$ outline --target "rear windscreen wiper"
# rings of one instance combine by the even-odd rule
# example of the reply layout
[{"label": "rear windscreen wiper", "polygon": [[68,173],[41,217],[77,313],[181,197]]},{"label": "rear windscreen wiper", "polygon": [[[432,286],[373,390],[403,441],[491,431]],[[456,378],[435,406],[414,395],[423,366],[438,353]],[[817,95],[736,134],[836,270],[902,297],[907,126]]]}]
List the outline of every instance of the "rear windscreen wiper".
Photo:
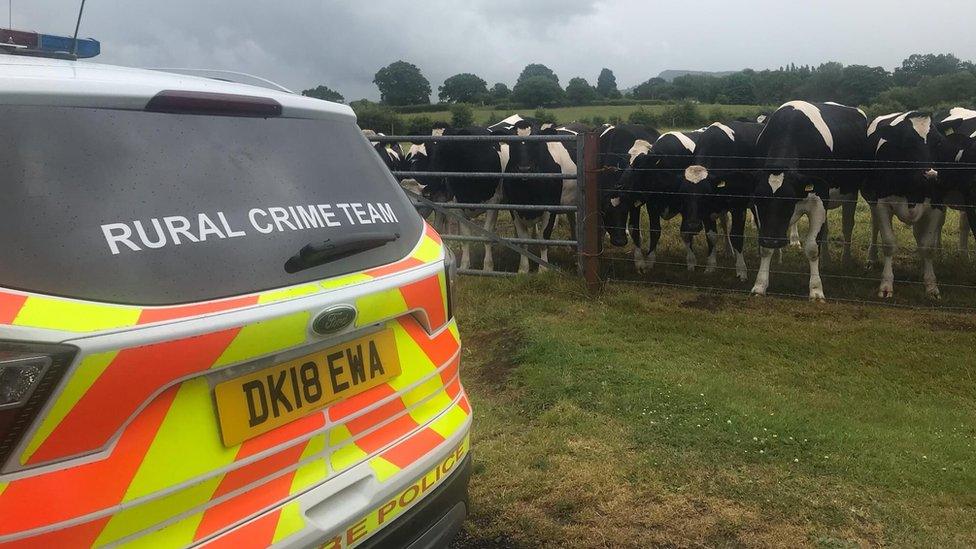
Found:
[{"label": "rear windscreen wiper", "polygon": [[291,274],[383,246],[388,243],[397,240],[401,235],[397,232],[382,232],[376,231],[344,236],[331,239],[315,244],[309,244],[303,247],[298,253],[287,260],[284,267],[285,271]]}]

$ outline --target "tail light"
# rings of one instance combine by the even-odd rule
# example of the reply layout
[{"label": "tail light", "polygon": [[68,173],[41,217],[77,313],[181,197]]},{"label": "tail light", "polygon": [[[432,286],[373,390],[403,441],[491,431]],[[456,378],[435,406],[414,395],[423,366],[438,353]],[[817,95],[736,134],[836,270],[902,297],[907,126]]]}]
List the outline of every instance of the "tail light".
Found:
[{"label": "tail light", "polygon": [[76,348],[63,345],[53,345],[0,341],[0,467],[5,463],[63,376],[76,352]]},{"label": "tail light", "polygon": [[454,254],[449,247],[444,245],[445,257],[444,263],[445,267],[445,279],[447,302],[447,317],[449,321],[454,315],[455,291],[458,274],[456,259]]},{"label": "tail light", "polygon": [[145,110],[151,112],[175,114],[187,114],[221,116],[258,117],[263,118],[282,116],[282,105],[273,99],[264,97],[218,93],[174,90],[165,90],[158,93],[147,103]]}]

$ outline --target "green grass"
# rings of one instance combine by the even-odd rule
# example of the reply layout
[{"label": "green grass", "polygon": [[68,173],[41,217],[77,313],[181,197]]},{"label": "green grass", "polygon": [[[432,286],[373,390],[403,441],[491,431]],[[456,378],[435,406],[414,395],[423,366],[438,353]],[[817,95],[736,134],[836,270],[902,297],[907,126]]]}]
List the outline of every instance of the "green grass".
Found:
[{"label": "green grass", "polygon": [[976,319],[961,314],[833,303],[821,304],[614,282],[598,297],[585,296],[577,279],[550,274],[506,280],[461,279],[457,307],[465,348],[461,368],[475,408],[472,514],[459,544],[464,547],[787,546],[971,546],[976,544],[976,380],[973,347]]},{"label": "green grass", "polygon": [[[617,105],[609,106],[586,106],[545,109],[554,113],[560,123],[569,123],[583,119],[589,119],[597,116],[607,119],[614,116],[626,120],[630,113],[640,109],[656,114],[660,113],[669,107],[668,105],[644,105],[622,106]],[[745,105],[720,105],[702,104],[698,106],[703,115],[708,116],[711,111],[717,108],[734,117],[752,114],[762,107]],[[474,109],[475,124],[485,124],[493,113],[499,119],[504,118],[512,114],[487,107]],[[450,121],[451,115],[449,111],[442,111],[430,113],[402,114],[403,119],[408,122],[411,118],[425,116],[434,121]],[[535,109],[524,109],[519,113],[524,116],[531,116]]]}]

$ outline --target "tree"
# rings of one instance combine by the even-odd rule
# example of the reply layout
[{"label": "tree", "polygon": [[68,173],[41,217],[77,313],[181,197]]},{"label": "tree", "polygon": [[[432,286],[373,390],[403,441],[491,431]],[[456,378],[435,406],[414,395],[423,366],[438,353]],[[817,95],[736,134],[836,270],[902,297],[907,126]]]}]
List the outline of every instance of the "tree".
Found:
[{"label": "tree", "polygon": [[523,70],[516,83],[516,87],[524,81],[532,78],[539,77],[550,79],[558,86],[559,82],[558,76],[549,68],[542,64],[528,64]]},{"label": "tree", "polygon": [[323,100],[341,103],[345,101],[344,97],[338,92],[324,85],[320,85],[314,88],[304,90],[300,93],[304,96],[311,97]]},{"label": "tree", "polygon": [[632,90],[631,95],[636,99],[661,100],[670,99],[673,95],[674,87],[663,78],[655,77],[637,86]]},{"label": "tree", "polygon": [[452,119],[451,122],[452,127],[459,128],[474,126],[474,113],[472,108],[465,104],[456,104],[451,106],[450,110]]},{"label": "tree", "polygon": [[581,105],[589,103],[598,98],[598,93],[584,78],[578,77],[570,80],[566,90],[566,96],[570,103],[577,105]]},{"label": "tree", "polygon": [[441,101],[456,103],[479,103],[484,101],[488,94],[487,85],[486,81],[475,75],[470,73],[462,73],[450,77],[444,81],[443,85],[439,87],[439,92],[438,96]]},{"label": "tree", "polygon": [[500,103],[509,99],[512,93],[508,86],[503,83],[496,83],[489,92],[488,97],[488,101],[492,103]]},{"label": "tree", "polygon": [[609,68],[603,68],[600,73],[597,82],[596,90],[600,97],[611,99],[617,99],[621,97],[621,94],[617,86],[617,82],[614,74]]},{"label": "tree", "polygon": [[373,130],[381,133],[398,134],[403,128],[403,121],[391,108],[362,99],[358,101],[354,101],[349,104],[357,116],[357,121],[360,128]]},{"label": "tree", "polygon": [[563,99],[565,94],[556,81],[548,77],[542,76],[534,76],[519,81],[513,89],[512,98],[515,102],[531,107],[548,106],[560,103]]},{"label": "tree", "polygon": [[381,103],[397,106],[416,104],[426,104],[430,102],[431,87],[429,81],[424,77],[419,68],[412,64],[401,60],[379,70],[376,74],[373,81],[377,86],[381,95]]},{"label": "tree", "polygon": [[965,68],[957,57],[951,54],[913,54],[903,61],[902,66],[895,69],[894,76],[896,85],[909,86],[917,85],[924,77],[932,77],[955,73]]},{"label": "tree", "polygon": [[881,93],[890,88],[892,84],[891,75],[883,67],[871,67],[863,65],[851,65],[844,68],[842,73],[843,79],[840,89],[836,90],[835,100],[845,104],[854,106],[867,104]]}]

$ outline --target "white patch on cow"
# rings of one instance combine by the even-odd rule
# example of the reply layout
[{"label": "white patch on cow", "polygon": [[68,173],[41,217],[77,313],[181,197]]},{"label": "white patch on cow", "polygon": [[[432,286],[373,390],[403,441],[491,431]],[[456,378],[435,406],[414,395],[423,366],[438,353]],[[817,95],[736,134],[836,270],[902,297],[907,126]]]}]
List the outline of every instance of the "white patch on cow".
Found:
[{"label": "white patch on cow", "polygon": [[671,131],[666,133],[661,136],[662,138],[669,135],[674,137],[679,140],[682,145],[687,150],[691,153],[694,153],[696,145],[695,142],[688,137],[682,132]]},{"label": "white patch on cow", "polygon": [[931,123],[932,121],[930,116],[920,116],[916,117],[913,117],[909,119],[916,133],[927,143],[927,139],[931,128]]},{"label": "white patch on cow", "polygon": [[619,197],[615,197],[610,200],[612,207],[619,207],[621,203],[621,199]]},{"label": "white patch on cow", "polygon": [[398,161],[400,160],[400,155],[391,147],[393,146],[387,146],[385,149],[389,157],[393,160]]},{"label": "white patch on cow", "polygon": [[955,158],[955,162],[961,162],[963,156],[966,151],[964,150],[960,150],[956,156]]},{"label": "white patch on cow", "polygon": [[564,127],[556,128],[558,129],[556,130],[560,132],[565,132],[572,135],[578,135],[578,132],[568,128]]},{"label": "white patch on cow", "polygon": [[834,147],[834,142],[831,130],[824,120],[821,111],[814,105],[805,101],[792,101],[785,104],[780,108],[787,107],[791,107],[803,113],[811,122],[821,135],[825,143],[829,150],[833,151]]},{"label": "white patch on cow", "polygon": [[969,138],[973,138],[976,139],[976,132],[975,132],[969,136],[971,137]]},{"label": "white patch on cow", "polygon": [[513,126],[518,122],[524,120],[519,114],[514,114],[494,125],[493,126],[503,125],[507,124]]},{"label": "white patch on cow", "polygon": [[867,137],[873,135],[877,130],[881,123],[887,120],[901,116],[904,113],[898,112],[877,117],[873,120],[869,126],[867,132]]},{"label": "white patch on cow", "polygon": [[433,136],[443,136],[445,132],[445,128],[434,128],[436,129],[432,129],[431,134]]},{"label": "white patch on cow", "polygon": [[407,154],[407,158],[410,158],[419,154],[422,154],[426,156],[426,148],[425,144],[412,144]]},{"label": "white patch on cow", "polygon": [[697,184],[704,180],[708,177],[708,172],[705,167],[698,165],[691,165],[685,171],[685,179],[693,184]]},{"label": "white patch on cow", "polygon": [[532,134],[532,130],[531,126],[526,128],[517,128],[517,135],[520,136],[528,136]]},{"label": "white patch on cow", "polygon": [[634,143],[628,153],[630,157],[630,164],[632,165],[636,158],[642,154],[647,154],[651,150],[652,144],[645,140],[637,139]]},{"label": "white patch on cow", "polygon": [[601,138],[607,134],[609,132],[615,128],[615,126],[611,125],[607,127],[600,135]]},{"label": "white patch on cow", "polygon": [[374,137],[378,135],[374,130],[368,129],[363,129],[362,132],[364,136],[369,137]]},{"label": "white patch on cow", "polygon": [[960,107],[957,107],[950,109],[950,114],[941,122],[946,122],[958,120],[968,120],[976,118],[976,111]]},{"label": "white patch on cow", "polygon": [[768,179],[768,183],[773,193],[777,192],[781,188],[784,183],[785,177],[785,173],[777,175],[773,174],[769,175]]},{"label": "white patch on cow", "polygon": [[761,115],[757,116],[756,121],[757,123],[762,124],[766,122],[768,118],[766,115]]},{"label": "white patch on cow", "polygon": [[506,143],[501,143],[498,152],[500,160],[501,172],[505,172],[510,159],[510,145]]},{"label": "white patch on cow", "polygon": [[938,171],[934,169],[928,169],[924,174],[925,178],[931,181],[937,180],[938,176]]},{"label": "white patch on cow", "polygon": [[876,153],[880,151],[880,149],[887,143],[887,139],[881,138],[878,143],[877,147],[876,148]]},{"label": "white patch on cow", "polygon": [[555,127],[555,125],[551,123],[545,123],[541,125],[540,128],[542,130],[550,129]]},{"label": "white patch on cow", "polygon": [[727,135],[730,140],[735,141],[735,134],[733,130],[729,127],[719,122],[716,122],[711,125],[711,127],[716,127],[723,131]]}]

